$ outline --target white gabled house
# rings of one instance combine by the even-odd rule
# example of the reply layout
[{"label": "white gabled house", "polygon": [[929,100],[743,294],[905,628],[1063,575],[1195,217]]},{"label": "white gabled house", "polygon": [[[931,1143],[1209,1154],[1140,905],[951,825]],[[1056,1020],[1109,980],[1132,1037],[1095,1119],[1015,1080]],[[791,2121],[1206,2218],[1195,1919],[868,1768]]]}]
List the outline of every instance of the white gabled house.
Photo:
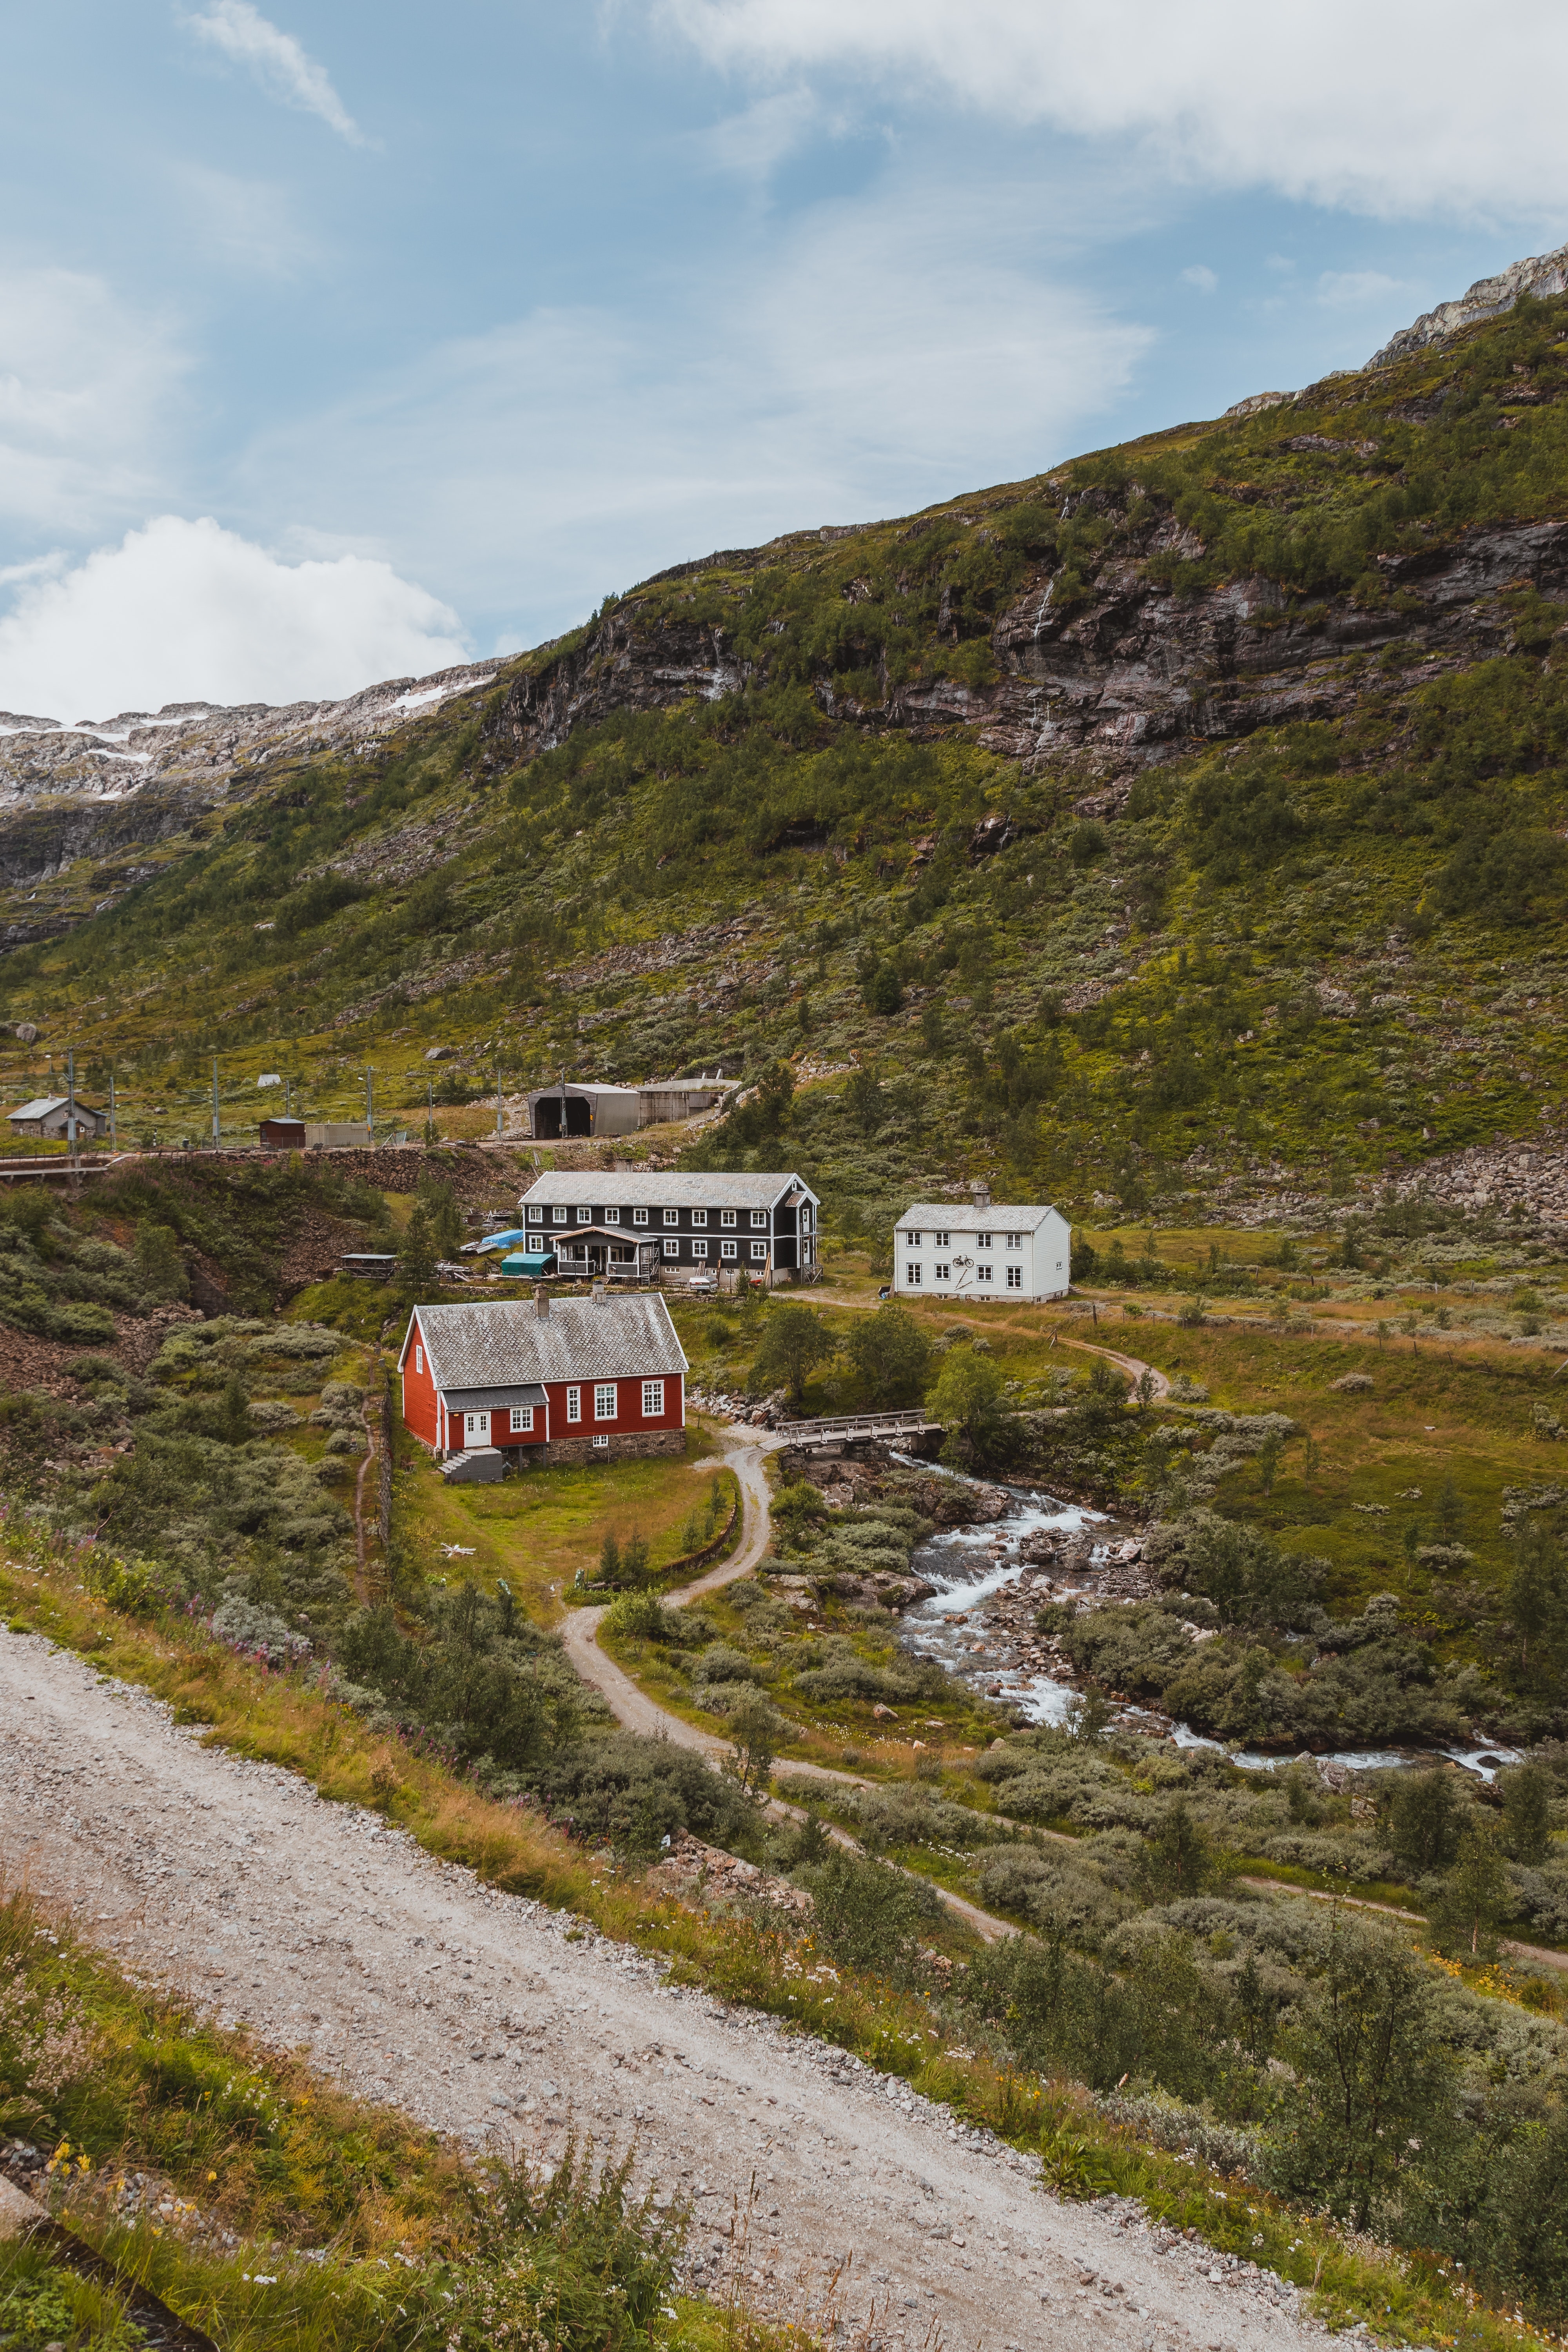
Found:
[{"label": "white gabled house", "polygon": [[913,1202],[897,1220],[894,1237],[894,1293],[899,1296],[932,1296],[970,1299],[1038,1300],[1065,1296],[1070,1287],[1070,1225],[1053,1206],[993,1203],[986,1187],[975,1185],[969,1203]]}]

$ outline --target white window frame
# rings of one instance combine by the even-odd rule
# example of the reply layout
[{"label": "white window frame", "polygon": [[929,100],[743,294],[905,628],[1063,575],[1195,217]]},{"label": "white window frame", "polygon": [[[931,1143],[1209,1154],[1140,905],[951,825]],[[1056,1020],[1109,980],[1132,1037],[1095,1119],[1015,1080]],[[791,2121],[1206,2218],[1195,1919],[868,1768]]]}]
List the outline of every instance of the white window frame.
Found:
[{"label": "white window frame", "polygon": [[765,1263],[767,1253],[766,1242],[752,1241],[750,1246],[750,1255],[752,1263]]},{"label": "white window frame", "polygon": [[812,1225],[812,1209],[810,1203],[803,1204],[800,1214],[802,1232],[810,1232]]},{"label": "white window frame", "polygon": [[595,1382],[594,1390],[594,1418],[596,1423],[615,1421],[618,1416],[618,1382]]},{"label": "white window frame", "polygon": [[949,1264],[938,1263],[933,1265],[933,1280],[938,1283],[944,1283],[951,1280],[951,1267]]},{"label": "white window frame", "polygon": [[989,1232],[976,1234],[976,1248],[981,1249],[990,1249],[994,1246],[994,1237],[993,1234]]},{"label": "white window frame", "polygon": [[751,1213],[751,1224],[753,1229],[766,1229],[768,1223],[768,1213],[764,1210],[753,1210]]},{"label": "white window frame", "polygon": [[593,1221],[593,1211],[591,1207],[578,1206],[575,1212],[576,1223],[580,1225],[591,1224]]},{"label": "white window frame", "polygon": [[668,1260],[675,1260],[679,1258],[680,1246],[679,1235],[671,1235],[664,1238],[662,1244],[662,1256]]},{"label": "white window frame", "polygon": [[695,1237],[691,1243],[691,1255],[696,1260],[702,1261],[707,1259],[709,1255],[709,1243],[705,1237]]},{"label": "white window frame", "polygon": [[568,1423],[575,1424],[581,1422],[581,1388],[574,1385],[566,1388],[566,1417]]},{"label": "white window frame", "polygon": [[981,1284],[991,1285],[994,1277],[994,1268],[988,1264],[976,1266],[976,1281]]},{"label": "white window frame", "polygon": [[543,1210],[542,1206],[535,1205],[527,1210],[527,1222],[531,1224],[542,1224],[543,1221]]},{"label": "white window frame", "polygon": [[465,1412],[463,1415],[464,1435],[464,1450],[473,1450],[489,1444],[489,1412]]},{"label": "white window frame", "polygon": [[932,1236],[933,1245],[938,1248],[951,1248],[951,1231],[935,1231]]},{"label": "white window frame", "polygon": [[511,1433],[532,1433],[534,1410],[533,1406],[514,1406],[510,1409],[510,1429]]},{"label": "white window frame", "polygon": [[734,1228],[737,1222],[737,1212],[732,1209],[725,1209],[721,1211],[721,1226],[726,1228]]},{"label": "white window frame", "polygon": [[415,1350],[415,1370],[417,1374],[423,1374],[425,1370],[424,1351],[422,1346],[416,1345]]},{"label": "white window frame", "polygon": [[1023,1286],[1023,1270],[1021,1265],[1009,1265],[1006,1270],[1006,1287],[1011,1290],[1021,1290]]},{"label": "white window frame", "polygon": [[902,1245],[918,1248],[922,1245],[922,1231],[910,1229],[901,1236]]},{"label": "white window frame", "polygon": [[721,1240],[721,1257],[726,1261],[735,1261],[738,1256],[738,1242],[733,1240]]},{"label": "white window frame", "polygon": [[667,1228],[679,1226],[679,1213],[678,1209],[666,1208],[662,1213],[662,1223]]},{"label": "white window frame", "polygon": [[690,1221],[693,1228],[706,1228],[708,1222],[708,1210],[695,1207],[690,1213]]},{"label": "white window frame", "polygon": [[1024,1244],[1024,1235],[1020,1233],[1008,1233],[1005,1238],[1005,1246],[1010,1252],[1021,1251]]},{"label": "white window frame", "polygon": [[923,1287],[922,1265],[919,1263],[910,1263],[906,1265],[906,1287]]},{"label": "white window frame", "polygon": [[665,1410],[664,1400],[665,1382],[661,1380],[647,1380],[642,1384],[642,1412],[645,1419],[662,1417]]},{"label": "white window frame", "polygon": [[593,1435],[591,1443],[595,1449],[608,1449],[611,1442],[610,1437],[607,1433]]},{"label": "white window frame", "polygon": [[618,1207],[606,1207],[603,1213],[603,1223],[607,1225],[618,1225],[621,1218],[621,1213]]},{"label": "white window frame", "polygon": [[813,1243],[809,1237],[805,1237],[801,1244],[801,1254],[803,1265],[810,1264],[813,1259]]},{"label": "white window frame", "polygon": [[633,1209],[633,1221],[634,1226],[647,1226],[649,1220],[649,1212],[645,1206]]},{"label": "white window frame", "polygon": [[567,1221],[567,1211],[565,1205],[552,1205],[551,1213],[551,1222],[554,1224],[564,1224]]}]

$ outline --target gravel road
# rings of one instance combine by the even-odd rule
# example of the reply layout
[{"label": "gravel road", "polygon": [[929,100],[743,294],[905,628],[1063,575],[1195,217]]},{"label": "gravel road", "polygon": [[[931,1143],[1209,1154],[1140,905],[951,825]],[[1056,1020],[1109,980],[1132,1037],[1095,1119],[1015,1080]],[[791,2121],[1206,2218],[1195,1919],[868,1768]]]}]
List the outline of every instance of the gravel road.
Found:
[{"label": "gravel road", "polygon": [[472,2144],[493,2135],[551,2156],[571,2116],[602,2145],[637,2139],[642,2171],[695,2203],[690,2276],[707,2284],[732,2272],[761,2308],[819,2311],[830,2275],[842,2269],[838,2305],[853,2325],[872,2315],[882,2343],[1005,2347],[1251,2347],[1322,2342],[1323,2330],[1297,2315],[1292,2290],[1145,2226],[1132,2208],[1061,2206],[1036,2187],[1037,2166],[960,2129],[945,2112],[826,2046],[663,1982],[657,1964],[542,1906],[485,1890],[468,1872],[436,1862],[376,1815],[326,1802],[290,1773],[205,1747],[158,1702],[37,1637],[0,1632],[0,1865],[73,1909],[79,1927],[136,1974],[170,1983],[279,2048],[303,2048],[322,2073]]}]

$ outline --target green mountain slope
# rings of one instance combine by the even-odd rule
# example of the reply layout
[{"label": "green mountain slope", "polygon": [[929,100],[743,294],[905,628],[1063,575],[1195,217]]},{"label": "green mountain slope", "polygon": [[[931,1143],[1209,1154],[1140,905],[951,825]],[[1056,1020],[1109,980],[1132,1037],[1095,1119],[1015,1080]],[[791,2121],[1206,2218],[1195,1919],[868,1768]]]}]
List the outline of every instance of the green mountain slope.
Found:
[{"label": "green mountain slope", "polygon": [[1351,1182],[1466,1145],[1555,1131],[1562,1078],[1568,569],[1568,298],[1520,309],[1384,368],[1330,379],[1285,403],[1163,434],[900,521],[808,532],[676,568],[373,750],[250,765],[196,825],[128,850],[107,838],[50,878],[58,904],[103,906],[69,934],[0,961],[4,1018],[41,1031],[6,1056],[9,1090],[30,1088],[68,1038],[99,1085],[112,1056],[129,1129],[201,1130],[211,1054],[251,1120],[258,1069],[286,1069],[316,1110],[349,1109],[373,1061],[380,1108],[425,1104],[427,1047],[454,1046],[444,1091],[491,1084],[498,1048],[509,1091],[560,1067],[629,1080],[743,1055],[750,1070],[787,1059],[797,1078],[709,1149],[775,1150],[768,1129],[869,1201],[910,1180],[984,1169],[1027,1191],[1165,1211],[1184,1193]]}]

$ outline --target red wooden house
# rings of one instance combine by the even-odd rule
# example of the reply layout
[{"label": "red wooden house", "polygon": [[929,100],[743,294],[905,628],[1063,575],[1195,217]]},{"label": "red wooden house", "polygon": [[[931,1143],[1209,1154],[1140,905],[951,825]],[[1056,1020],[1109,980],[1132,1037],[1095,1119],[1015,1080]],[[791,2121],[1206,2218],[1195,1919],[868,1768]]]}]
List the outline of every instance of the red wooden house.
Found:
[{"label": "red wooden house", "polygon": [[553,1299],[542,1288],[532,1300],[416,1307],[400,1357],[404,1420],[412,1433],[441,1457],[491,1447],[510,1451],[514,1465],[683,1452],[685,1356],[663,1299],[653,1294]]}]

